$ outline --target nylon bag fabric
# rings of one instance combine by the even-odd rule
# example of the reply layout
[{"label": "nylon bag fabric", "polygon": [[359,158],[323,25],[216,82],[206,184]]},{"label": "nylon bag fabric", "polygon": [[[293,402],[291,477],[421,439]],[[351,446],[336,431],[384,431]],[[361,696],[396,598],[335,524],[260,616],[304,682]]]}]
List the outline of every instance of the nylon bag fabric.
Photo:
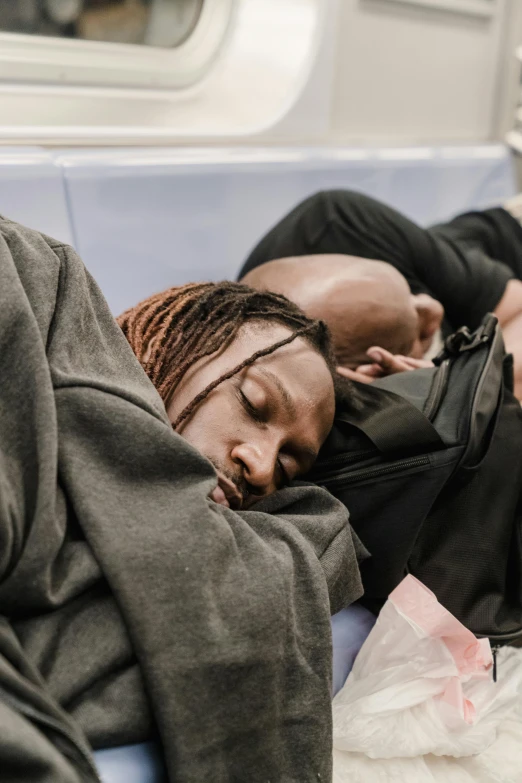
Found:
[{"label": "nylon bag fabric", "polygon": [[521,498],[522,476],[522,409],[513,394],[512,358],[505,353],[501,331],[495,316],[489,315],[474,334],[464,328],[448,339],[435,367],[394,375],[370,385],[352,384],[339,400],[335,425],[310,478],[328,489],[349,508],[352,525],[372,556],[362,567],[366,606],[376,612],[407,573],[413,574],[435,593],[440,602],[475,634],[489,637],[495,644],[518,644],[522,639],[522,517]]}]

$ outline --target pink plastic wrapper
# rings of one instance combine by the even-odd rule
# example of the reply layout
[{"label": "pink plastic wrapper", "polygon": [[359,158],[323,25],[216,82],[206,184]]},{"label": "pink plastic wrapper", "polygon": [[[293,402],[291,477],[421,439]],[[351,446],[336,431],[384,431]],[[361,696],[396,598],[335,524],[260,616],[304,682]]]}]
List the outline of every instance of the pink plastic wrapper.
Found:
[{"label": "pink plastic wrapper", "polygon": [[464,696],[462,685],[462,676],[466,675],[482,679],[489,679],[493,661],[489,639],[478,639],[437,601],[436,595],[412,575],[408,575],[390,595],[389,600],[402,615],[407,617],[430,637],[440,639],[451,655],[457,667],[457,675],[450,678],[446,687],[439,697],[442,709],[445,704],[449,709],[445,710],[445,717],[448,722],[453,722],[455,714],[469,724],[473,723],[476,717],[476,710],[474,704]]},{"label": "pink plastic wrapper", "polygon": [[441,605],[434,594],[415,578],[409,574],[391,594],[355,661],[353,668],[344,686],[333,701],[334,734],[334,759],[336,752],[362,753],[373,759],[409,758],[430,754],[460,757],[479,753],[495,741],[498,726],[512,711],[518,699],[522,683],[522,668],[513,656],[508,656],[499,668],[499,680],[494,684],[492,677],[492,654],[488,639],[478,639]]}]

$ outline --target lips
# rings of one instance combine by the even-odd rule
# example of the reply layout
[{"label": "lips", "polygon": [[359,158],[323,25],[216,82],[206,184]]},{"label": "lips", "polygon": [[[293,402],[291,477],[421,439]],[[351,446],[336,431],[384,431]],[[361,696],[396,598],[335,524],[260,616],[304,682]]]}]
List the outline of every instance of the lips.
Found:
[{"label": "lips", "polygon": [[235,483],[219,472],[218,473],[218,484],[210,494],[210,497],[218,504],[237,510],[241,509],[243,502],[243,497]]},{"label": "lips", "polygon": [[209,496],[213,501],[217,503],[226,507],[230,507],[230,504],[222,488],[218,484],[212,491]]}]

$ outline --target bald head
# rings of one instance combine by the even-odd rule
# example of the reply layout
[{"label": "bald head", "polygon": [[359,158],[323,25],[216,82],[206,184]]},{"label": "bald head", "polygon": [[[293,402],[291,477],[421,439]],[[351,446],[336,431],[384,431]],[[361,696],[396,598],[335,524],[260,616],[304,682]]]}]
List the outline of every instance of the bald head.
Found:
[{"label": "bald head", "polygon": [[394,353],[409,354],[418,335],[418,318],[409,287],[405,279],[394,267],[384,262],[334,254],[284,258],[268,262],[249,272],[241,281],[255,288],[281,293],[301,307],[309,317],[323,319],[331,329],[338,362],[346,366],[357,365],[366,361],[366,350],[372,346],[380,346]]}]

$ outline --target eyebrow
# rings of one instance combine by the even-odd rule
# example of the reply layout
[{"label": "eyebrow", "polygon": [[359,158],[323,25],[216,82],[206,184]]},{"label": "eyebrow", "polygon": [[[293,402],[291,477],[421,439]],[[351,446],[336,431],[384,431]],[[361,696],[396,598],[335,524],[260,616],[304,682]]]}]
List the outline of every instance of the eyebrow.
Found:
[{"label": "eyebrow", "polygon": [[[255,369],[273,383],[280,393],[288,413],[295,418],[297,413],[294,402],[285,386],[277,375],[269,370],[258,366]],[[313,465],[318,456],[317,450],[310,446],[304,445],[300,445],[298,448],[299,453],[304,458],[310,460]]]}]

